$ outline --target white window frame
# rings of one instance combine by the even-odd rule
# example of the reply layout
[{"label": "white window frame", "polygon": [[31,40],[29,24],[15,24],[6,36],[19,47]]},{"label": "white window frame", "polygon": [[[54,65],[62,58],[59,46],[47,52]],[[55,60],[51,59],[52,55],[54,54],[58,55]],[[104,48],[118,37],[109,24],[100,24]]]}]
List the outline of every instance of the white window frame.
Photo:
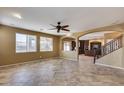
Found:
[{"label": "white window frame", "polygon": [[[52,52],[53,50],[53,38],[50,37],[40,36],[40,51],[43,52]],[[52,43],[51,50],[49,49],[43,49],[45,50],[41,49],[41,46],[43,46],[42,43],[41,38],[51,39],[52,42],[50,43]]]},{"label": "white window frame", "polygon": [[[16,40],[15,39],[16,44],[15,42],[16,50],[15,48],[16,52],[17,53],[22,53],[33,52],[37,52],[37,36],[36,35],[32,35],[21,33],[17,33],[15,34]],[[17,51],[17,34],[24,35],[26,35],[26,50],[24,51]],[[35,50],[30,50],[29,42],[29,38],[30,36],[34,36],[35,38]]]},{"label": "white window frame", "polygon": [[[27,52],[37,52],[37,36],[35,35],[27,35]],[[31,50],[31,45],[30,47],[29,38],[32,37],[36,40],[35,41],[34,43],[35,49],[33,50]]]}]

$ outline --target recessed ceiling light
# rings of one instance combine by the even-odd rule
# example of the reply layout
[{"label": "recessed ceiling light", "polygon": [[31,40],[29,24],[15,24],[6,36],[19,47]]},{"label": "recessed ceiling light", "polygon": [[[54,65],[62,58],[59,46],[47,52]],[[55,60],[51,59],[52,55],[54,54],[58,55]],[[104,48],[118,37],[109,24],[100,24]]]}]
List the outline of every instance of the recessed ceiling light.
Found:
[{"label": "recessed ceiling light", "polygon": [[13,16],[19,19],[22,19],[22,16],[21,15],[17,13],[13,13]]}]

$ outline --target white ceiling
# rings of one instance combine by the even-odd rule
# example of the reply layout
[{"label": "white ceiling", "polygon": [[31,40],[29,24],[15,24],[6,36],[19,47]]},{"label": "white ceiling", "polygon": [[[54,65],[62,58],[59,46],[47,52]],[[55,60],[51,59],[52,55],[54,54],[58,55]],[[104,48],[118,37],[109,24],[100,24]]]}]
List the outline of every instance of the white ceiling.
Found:
[{"label": "white ceiling", "polygon": [[[87,8],[81,7],[83,8],[56,8],[58,7],[50,8],[52,7],[46,8],[41,7],[33,8],[15,8],[11,8],[7,7],[9,8],[0,8],[0,23],[3,24],[16,27],[32,30],[37,31],[44,32],[52,34],[59,35],[67,34],[67,32],[62,32],[61,30],[61,33],[57,33],[56,30],[47,30],[51,28],[53,28],[49,25],[52,24],[56,25],[57,22],[60,21],[62,22],[62,25],[69,24],[70,26],[69,28],[71,33],[81,31],[83,31],[99,27],[101,27],[109,25],[123,23],[124,21],[124,8],[98,8],[100,7],[93,8],[91,7]],[[19,19],[13,16],[14,13],[21,15],[22,19]]]},{"label": "white ceiling", "polygon": [[107,33],[112,33],[116,31],[106,31],[104,32],[97,32],[85,35],[79,38],[79,40],[87,40],[96,39],[100,39],[104,38],[104,34]]}]

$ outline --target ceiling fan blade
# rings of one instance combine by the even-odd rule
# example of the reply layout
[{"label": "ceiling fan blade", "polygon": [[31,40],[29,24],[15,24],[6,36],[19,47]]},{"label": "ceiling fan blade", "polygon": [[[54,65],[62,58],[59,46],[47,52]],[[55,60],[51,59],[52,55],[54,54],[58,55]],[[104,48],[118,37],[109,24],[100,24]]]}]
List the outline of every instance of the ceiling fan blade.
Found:
[{"label": "ceiling fan blade", "polygon": [[50,30],[55,30],[57,28],[53,28],[51,29],[47,29]]},{"label": "ceiling fan blade", "polygon": [[69,31],[71,30],[65,29],[61,29],[65,31]]},{"label": "ceiling fan blade", "polygon": [[51,24],[50,23],[51,26],[56,27],[55,25]]},{"label": "ceiling fan blade", "polygon": [[68,26],[70,25],[66,25],[62,26],[62,28],[70,27]]}]

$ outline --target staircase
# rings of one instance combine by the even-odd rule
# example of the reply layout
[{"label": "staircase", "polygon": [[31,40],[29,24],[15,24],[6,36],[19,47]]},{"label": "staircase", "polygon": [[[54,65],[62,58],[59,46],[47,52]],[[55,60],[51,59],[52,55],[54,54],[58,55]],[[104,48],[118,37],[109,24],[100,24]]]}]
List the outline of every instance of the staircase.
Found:
[{"label": "staircase", "polygon": [[120,36],[111,41],[107,43],[103,46],[102,45],[100,52],[101,52],[100,56],[98,52],[100,51],[97,50],[93,51],[95,52],[94,55],[94,64],[97,58],[98,59],[111,53],[121,48],[122,48],[122,36]]}]

